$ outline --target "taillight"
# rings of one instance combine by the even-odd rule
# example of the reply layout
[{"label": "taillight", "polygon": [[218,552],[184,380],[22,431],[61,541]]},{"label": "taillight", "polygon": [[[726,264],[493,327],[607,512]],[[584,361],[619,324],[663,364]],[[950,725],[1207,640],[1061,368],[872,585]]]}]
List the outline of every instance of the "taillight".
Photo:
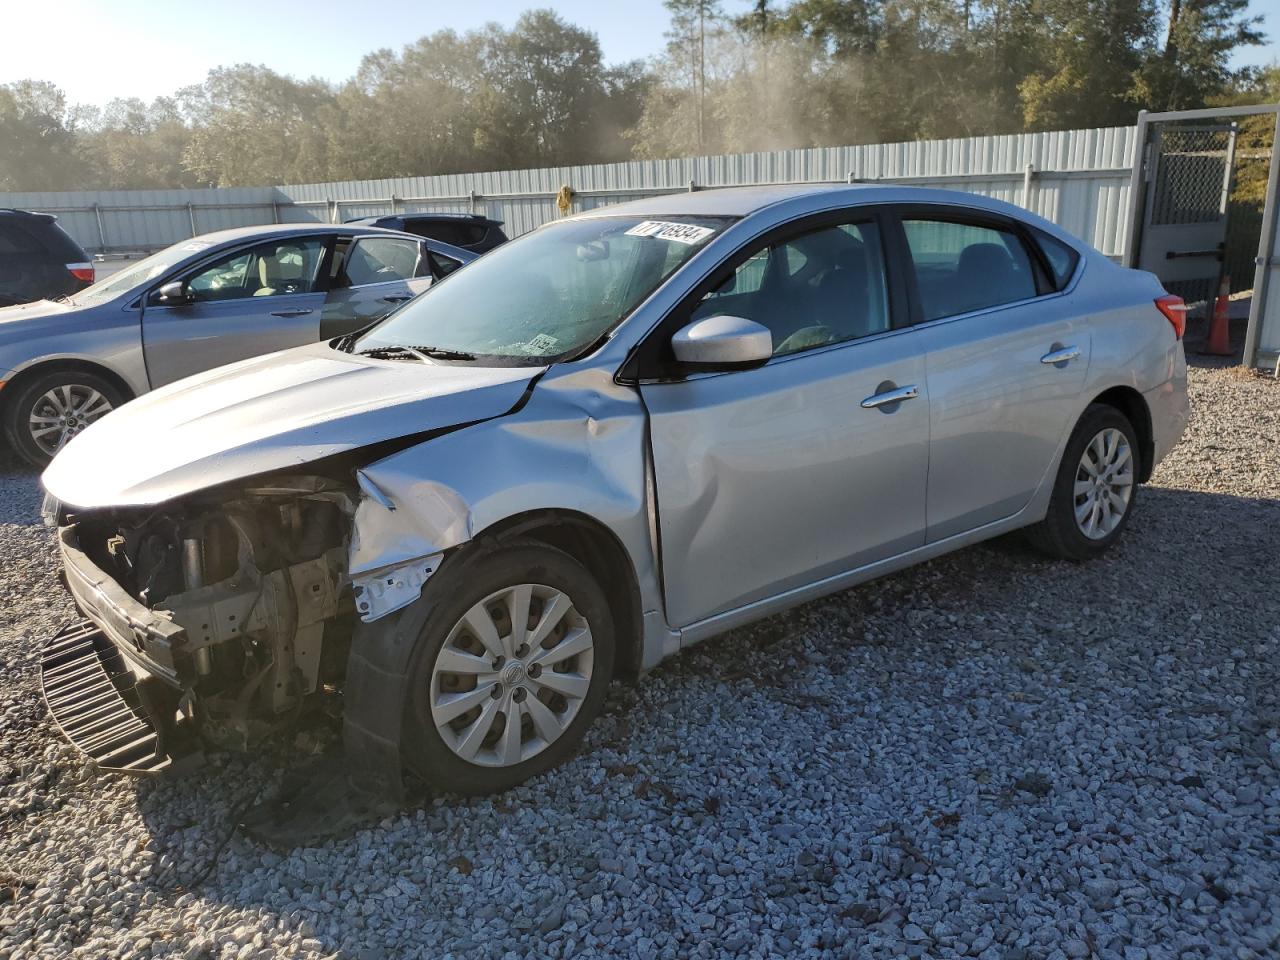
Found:
[{"label": "taillight", "polygon": [[95,279],[95,266],[91,263],[73,263],[66,264],[66,268],[76,279],[88,284],[92,284]]},{"label": "taillight", "polygon": [[1165,295],[1153,301],[1157,307],[1174,328],[1176,338],[1181,339],[1185,331],[1187,307],[1182,298],[1175,295]]}]

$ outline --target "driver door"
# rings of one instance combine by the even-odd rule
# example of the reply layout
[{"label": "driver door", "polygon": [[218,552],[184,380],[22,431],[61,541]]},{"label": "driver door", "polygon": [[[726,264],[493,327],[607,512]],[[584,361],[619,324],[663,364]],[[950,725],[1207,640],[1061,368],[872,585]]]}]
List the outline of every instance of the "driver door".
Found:
[{"label": "driver door", "polygon": [[154,290],[146,297],[142,318],[143,347],[148,377],[153,388],[214,367],[318,340],[320,317],[325,295],[318,281],[329,238],[308,236],[279,239],[226,253],[182,276],[188,300],[174,304],[161,302]]},{"label": "driver door", "polygon": [[[823,221],[781,236],[738,258],[731,274],[716,276],[654,334],[666,340],[687,322],[720,314],[746,318],[769,328],[775,345],[772,360],[754,369],[641,376],[640,392],[648,409],[668,618],[672,626],[681,627],[924,545],[929,418],[924,359],[918,332],[905,326],[902,288],[889,285],[879,222],[850,210],[842,222]],[[899,389],[911,397],[888,403]]]}]

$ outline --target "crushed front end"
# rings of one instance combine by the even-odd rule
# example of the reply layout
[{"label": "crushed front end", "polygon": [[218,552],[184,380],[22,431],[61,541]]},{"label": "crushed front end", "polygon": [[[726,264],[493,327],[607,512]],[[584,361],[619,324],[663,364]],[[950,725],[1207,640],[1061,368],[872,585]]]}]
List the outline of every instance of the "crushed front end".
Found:
[{"label": "crushed front end", "polygon": [[356,612],[346,566],[357,493],[341,480],[304,475],[190,496],[158,507],[95,510],[58,516],[58,540],[67,586],[87,621],[60,633],[46,647],[41,677],[50,711],[67,737],[102,768],[151,773],[198,752],[204,742],[241,748],[294,721],[306,703],[339,699]]}]

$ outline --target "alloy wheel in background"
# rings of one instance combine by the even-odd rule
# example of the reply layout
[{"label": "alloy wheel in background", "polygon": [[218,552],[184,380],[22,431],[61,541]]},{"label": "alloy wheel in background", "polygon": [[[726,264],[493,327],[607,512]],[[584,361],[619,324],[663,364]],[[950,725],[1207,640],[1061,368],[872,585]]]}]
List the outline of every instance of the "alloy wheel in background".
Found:
[{"label": "alloy wheel in background", "polygon": [[51,459],[76,435],[86,427],[114,409],[112,400],[95,387],[85,384],[67,383],[54,386],[39,395],[29,409],[26,426],[33,444]]}]

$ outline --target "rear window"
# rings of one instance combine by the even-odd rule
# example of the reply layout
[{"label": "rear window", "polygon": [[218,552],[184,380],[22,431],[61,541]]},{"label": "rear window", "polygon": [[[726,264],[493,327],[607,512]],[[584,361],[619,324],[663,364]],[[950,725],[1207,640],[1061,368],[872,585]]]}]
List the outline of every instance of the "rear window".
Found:
[{"label": "rear window", "polygon": [[1036,239],[1050,266],[1054,288],[1062,291],[1074,274],[1080,255],[1070,246],[1038,230],[1033,230]]}]

